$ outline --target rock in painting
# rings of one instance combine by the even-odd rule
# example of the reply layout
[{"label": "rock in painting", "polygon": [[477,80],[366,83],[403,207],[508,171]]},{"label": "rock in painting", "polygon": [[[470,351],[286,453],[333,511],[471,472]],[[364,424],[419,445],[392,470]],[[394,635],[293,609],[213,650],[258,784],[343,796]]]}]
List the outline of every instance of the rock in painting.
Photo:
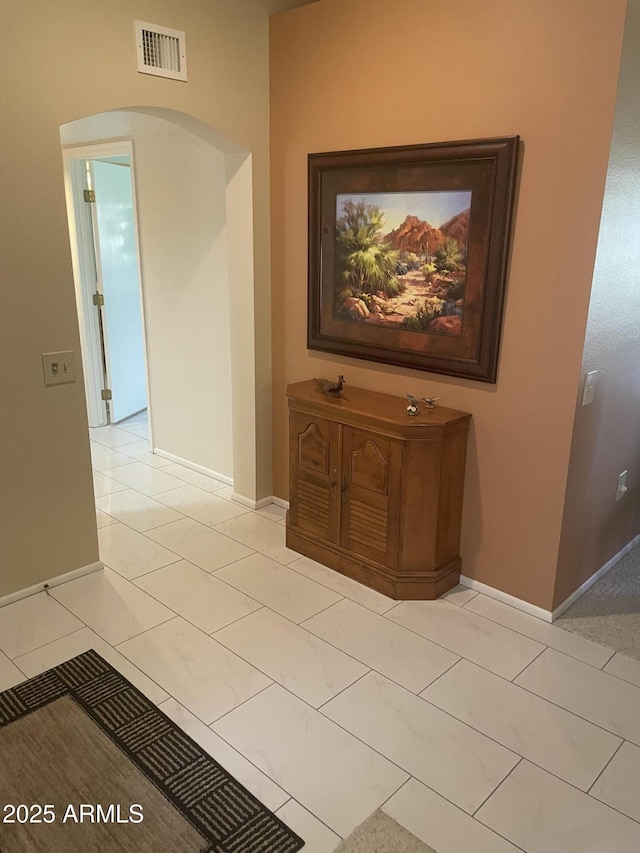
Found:
[{"label": "rock in painting", "polygon": [[340,308],[341,313],[345,315],[350,319],[355,320],[362,320],[366,319],[370,316],[370,312],[363,300],[353,297],[348,297],[342,304]]},{"label": "rock in painting", "polygon": [[460,336],[462,329],[462,320],[460,316],[441,316],[436,318],[429,324],[428,332],[434,334],[443,334],[453,336]]}]

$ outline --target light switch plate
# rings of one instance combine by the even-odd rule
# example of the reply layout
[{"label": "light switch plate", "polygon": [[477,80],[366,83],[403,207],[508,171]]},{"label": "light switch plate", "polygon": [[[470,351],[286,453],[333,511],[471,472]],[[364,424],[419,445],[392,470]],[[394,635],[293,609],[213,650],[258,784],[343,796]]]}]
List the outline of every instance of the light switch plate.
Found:
[{"label": "light switch plate", "polygon": [[585,377],[583,394],[582,405],[585,406],[591,404],[594,399],[597,370],[594,370],[586,373]]},{"label": "light switch plate", "polygon": [[45,385],[56,385],[76,382],[75,352],[71,351],[57,351],[59,352],[43,353],[42,358],[44,378]]}]

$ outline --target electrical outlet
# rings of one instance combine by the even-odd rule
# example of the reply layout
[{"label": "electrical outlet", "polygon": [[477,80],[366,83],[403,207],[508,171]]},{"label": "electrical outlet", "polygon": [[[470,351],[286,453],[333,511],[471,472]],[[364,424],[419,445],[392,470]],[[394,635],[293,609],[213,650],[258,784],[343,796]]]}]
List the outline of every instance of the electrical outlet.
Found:
[{"label": "electrical outlet", "polygon": [[618,478],[617,485],[616,500],[620,499],[626,494],[627,490],[627,477],[628,471],[626,470],[620,474]]},{"label": "electrical outlet", "polygon": [[597,370],[592,370],[594,371],[587,372],[585,376],[582,404],[584,406],[591,404],[593,402],[595,393],[595,386]]},{"label": "electrical outlet", "polygon": [[44,378],[45,385],[56,385],[76,382],[76,378],[75,355],[73,351],[58,351],[60,352],[43,353],[42,358]]}]

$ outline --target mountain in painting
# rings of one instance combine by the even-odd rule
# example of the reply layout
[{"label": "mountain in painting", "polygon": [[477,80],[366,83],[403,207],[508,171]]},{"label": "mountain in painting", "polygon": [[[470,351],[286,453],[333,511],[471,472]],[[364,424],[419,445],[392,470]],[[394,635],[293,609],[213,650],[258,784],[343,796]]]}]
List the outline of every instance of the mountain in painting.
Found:
[{"label": "mountain in painting", "polygon": [[445,236],[441,229],[435,228],[429,223],[413,215],[407,215],[401,225],[386,235],[385,242],[390,243],[393,248],[401,252],[409,252],[420,255],[426,252],[432,253],[444,242]]},{"label": "mountain in painting", "polygon": [[457,240],[461,247],[466,247],[468,239],[468,235],[470,208],[457,214],[445,223],[440,226],[439,230],[445,237],[454,238]]}]

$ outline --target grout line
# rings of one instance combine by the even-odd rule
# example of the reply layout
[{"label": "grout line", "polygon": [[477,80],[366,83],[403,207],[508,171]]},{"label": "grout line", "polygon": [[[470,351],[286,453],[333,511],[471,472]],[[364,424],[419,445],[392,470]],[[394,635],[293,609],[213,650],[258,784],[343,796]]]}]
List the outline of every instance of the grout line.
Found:
[{"label": "grout line", "polygon": [[296,797],[290,795],[290,799],[284,804],[277,809],[276,814],[292,802],[296,804],[313,817],[334,835],[341,840],[343,837],[325,821],[313,812],[308,806],[304,806]]},{"label": "grout line", "polygon": [[604,766],[592,784],[587,790],[587,794],[594,797],[594,799],[599,799],[590,793],[598,781],[607,768],[611,763],[624,744],[627,740],[623,739],[614,752],[611,757]]},{"label": "grout line", "polygon": [[550,647],[543,645],[543,647],[539,653],[531,660],[515,675],[510,679],[505,679],[510,681],[511,683],[515,683],[515,680],[521,676],[524,671],[528,669],[537,659],[547,651]]},{"label": "grout line", "polygon": [[519,759],[514,766],[482,802],[471,815],[476,820],[483,825],[481,821],[476,818],[477,814],[487,801],[493,796],[512,774],[521,762],[525,760],[524,757],[519,757]]},{"label": "grout line", "polygon": [[[569,652],[551,645],[546,641],[541,640],[526,633],[519,629],[506,624],[491,616],[474,610],[467,606],[472,603],[477,596],[461,606],[468,609],[473,614],[514,632],[531,640],[542,644],[560,653],[591,666],[595,669],[602,669],[610,661],[612,656],[615,654],[615,650],[611,650],[611,656],[601,665],[597,665],[585,660],[584,657],[579,657]],[[483,595],[483,597],[510,609],[524,617],[536,620],[549,628],[554,628],[563,632],[563,633],[576,638],[578,643],[581,641],[598,646],[608,651],[610,650],[608,647],[575,633],[569,631],[556,624],[549,623],[531,614],[528,614],[506,603],[480,593],[476,595]]]}]

